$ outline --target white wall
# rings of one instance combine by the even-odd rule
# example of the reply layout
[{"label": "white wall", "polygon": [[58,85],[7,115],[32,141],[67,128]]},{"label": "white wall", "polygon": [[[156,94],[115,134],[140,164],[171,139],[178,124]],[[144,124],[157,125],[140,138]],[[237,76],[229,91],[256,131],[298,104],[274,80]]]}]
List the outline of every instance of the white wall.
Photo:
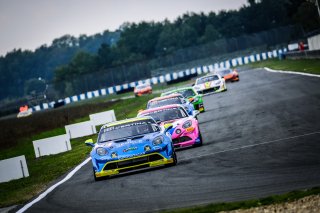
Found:
[{"label": "white wall", "polygon": [[95,126],[92,121],[85,121],[87,122],[83,122],[70,125],[65,126],[66,133],[70,139],[75,138],[91,135],[96,133],[96,129]]},{"label": "white wall", "polygon": [[315,36],[313,36],[308,38],[308,44],[309,50],[320,50],[320,34],[319,34]]},{"label": "white wall", "polygon": [[36,158],[40,157],[45,155],[56,154],[63,152],[65,152],[71,150],[71,146],[70,141],[68,135],[65,134],[65,135],[56,136],[33,141],[33,144]]},{"label": "white wall", "polygon": [[7,182],[14,179],[18,179],[29,176],[28,168],[26,162],[25,156],[24,155],[20,156],[3,160],[0,161],[0,182]]},{"label": "white wall", "polygon": [[114,110],[109,110],[111,111],[108,111],[92,114],[89,115],[90,119],[95,126],[102,125],[111,122],[116,121],[116,119],[115,115]]}]

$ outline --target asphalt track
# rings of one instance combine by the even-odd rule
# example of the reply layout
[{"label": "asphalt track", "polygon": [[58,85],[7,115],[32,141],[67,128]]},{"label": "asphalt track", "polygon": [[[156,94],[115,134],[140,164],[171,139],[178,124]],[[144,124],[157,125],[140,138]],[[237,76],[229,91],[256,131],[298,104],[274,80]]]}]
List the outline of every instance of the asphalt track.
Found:
[{"label": "asphalt track", "polygon": [[272,73],[257,69],[240,71],[240,82],[228,83],[228,91],[218,94],[208,95],[204,99],[206,111],[199,116],[200,126],[204,141],[203,147],[182,150],[177,153],[179,164],[174,167],[164,168],[127,175],[101,181],[95,183],[92,176],[91,163],[86,164],[69,180],[55,189],[50,194],[27,210],[28,212],[151,212],[166,209],[218,202],[239,201],[308,188],[320,185],[320,78],[286,74]]}]

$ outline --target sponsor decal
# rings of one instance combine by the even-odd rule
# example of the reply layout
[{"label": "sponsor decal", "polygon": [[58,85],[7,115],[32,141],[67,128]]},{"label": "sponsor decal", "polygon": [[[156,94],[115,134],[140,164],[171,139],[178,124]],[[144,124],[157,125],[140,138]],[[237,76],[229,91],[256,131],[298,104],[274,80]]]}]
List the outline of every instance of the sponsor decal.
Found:
[{"label": "sponsor decal", "polygon": [[206,89],[210,88],[211,82],[205,82],[205,87]]},{"label": "sponsor decal", "polygon": [[156,150],[160,150],[163,149],[159,146],[154,146],[153,149]]},{"label": "sponsor decal", "polygon": [[143,153],[136,153],[138,154],[128,155],[130,156],[119,157],[120,161],[122,159],[126,159],[135,157],[140,156],[145,154]]},{"label": "sponsor decal", "polygon": [[130,147],[128,148],[123,150],[124,153],[131,151],[137,150],[139,148],[137,147]]}]

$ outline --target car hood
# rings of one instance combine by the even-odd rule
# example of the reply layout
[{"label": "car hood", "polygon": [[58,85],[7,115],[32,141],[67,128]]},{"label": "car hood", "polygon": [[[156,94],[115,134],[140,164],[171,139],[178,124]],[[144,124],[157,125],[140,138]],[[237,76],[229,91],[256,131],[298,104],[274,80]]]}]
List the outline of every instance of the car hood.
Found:
[{"label": "car hood", "polygon": [[167,121],[160,123],[160,127],[161,126],[165,128],[169,126],[170,125],[174,126],[173,127],[169,132],[169,133],[173,132],[174,129],[178,126],[184,125],[183,124],[184,122],[188,120],[190,120],[193,118],[187,117],[185,118],[177,119],[175,120]]},{"label": "car hood", "polygon": [[[93,154],[95,158],[102,160],[109,159],[113,159],[115,160],[128,158],[146,154],[145,147],[148,146],[150,147],[150,152],[160,149],[162,149],[167,144],[163,143],[157,146],[154,146],[152,142],[156,137],[164,135],[160,132],[155,132],[157,133],[152,133],[144,135],[141,135],[130,138],[121,139],[104,143],[98,143],[93,151],[93,152],[95,152],[95,148],[102,147],[106,149],[108,153],[104,156],[100,156],[95,153],[94,153]],[[112,154],[116,153],[117,157],[116,157]]]},{"label": "car hood", "polygon": [[210,88],[215,86],[219,86],[221,82],[221,80],[217,80],[213,81],[207,82],[194,86],[197,87],[197,86],[200,87],[202,89]]}]

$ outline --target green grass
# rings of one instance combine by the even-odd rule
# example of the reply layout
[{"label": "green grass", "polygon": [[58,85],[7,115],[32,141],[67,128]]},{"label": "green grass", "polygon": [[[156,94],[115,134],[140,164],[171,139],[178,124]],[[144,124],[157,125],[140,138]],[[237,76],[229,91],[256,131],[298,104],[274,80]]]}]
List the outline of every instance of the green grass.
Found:
[{"label": "green grass", "polygon": [[85,138],[80,139],[75,139],[71,141],[72,150],[68,152],[62,153],[56,155],[46,156],[36,159],[34,156],[33,150],[29,150],[34,147],[28,146],[31,142],[27,143],[23,143],[23,146],[16,148],[19,148],[12,153],[18,153],[23,147],[27,148],[21,153],[25,154],[28,166],[29,173],[29,177],[16,180],[0,184],[0,206],[2,207],[11,205],[16,204],[20,204],[25,202],[35,196],[42,191],[54,180],[58,178],[66,172],[87,158],[91,148],[85,146],[84,143]]},{"label": "green grass", "polygon": [[237,202],[223,203],[219,203],[206,205],[195,207],[188,208],[184,208],[168,211],[163,211],[166,213],[211,213],[223,211],[229,211],[239,209],[247,209],[255,207],[264,206],[272,204],[288,202],[292,201],[311,195],[316,195],[320,194],[320,188],[315,188],[310,189],[306,190],[300,191],[295,191],[288,193],[280,195],[269,196],[269,197],[259,199]]},{"label": "green grass", "polygon": [[[32,141],[39,139],[58,135],[66,133],[64,127],[60,127],[52,130],[36,134],[23,138],[13,146],[6,149],[2,149],[0,153],[0,159],[4,159],[24,155],[26,156],[29,173],[29,177],[16,180],[0,184],[0,207],[10,206],[11,205],[24,203],[47,188],[50,183],[61,176],[87,158],[91,149],[90,147],[85,146],[84,141],[88,138],[96,139],[97,135],[74,139],[71,140],[72,151],[62,153],[55,155],[41,157],[36,159],[35,156]],[[145,108],[147,101],[157,95],[149,95],[137,98],[118,101],[105,110],[115,109],[117,120],[119,120],[136,116],[139,109]],[[76,120],[89,120],[88,116],[83,117]]]},{"label": "green grass", "polygon": [[268,60],[254,63],[250,64],[250,67],[259,68],[266,67],[277,70],[292,71],[302,72],[314,74],[320,74],[320,59],[301,59],[297,60],[287,59],[283,60],[273,59],[272,60]]},{"label": "green grass", "polygon": [[[72,150],[67,152],[54,155],[41,157],[36,159],[32,143],[35,140],[58,135],[65,134],[64,124],[67,124],[89,120],[88,114],[96,112],[114,109],[118,120],[135,117],[139,109],[145,108],[147,101],[152,98],[158,96],[158,94],[149,95],[131,99],[110,102],[111,99],[126,97],[134,93],[127,93],[119,95],[110,95],[72,104],[62,108],[36,114],[24,119],[12,120],[3,122],[3,127],[10,126],[9,132],[2,132],[2,136],[9,136],[14,138],[15,134],[19,133],[18,140],[7,146],[4,145],[8,138],[3,137],[0,159],[4,159],[24,155],[26,156],[27,163],[30,176],[29,177],[0,184],[0,207],[24,203],[44,190],[54,181],[88,157],[91,148],[84,145],[84,141],[88,138],[96,139],[97,135],[75,139],[71,140]],[[269,204],[273,202],[286,201],[294,197],[305,196],[311,193],[320,193],[318,188],[310,191],[296,192],[284,196],[273,196],[268,198],[257,200],[233,203],[214,204],[203,207],[198,207],[173,211],[171,212],[214,212],[218,210],[229,210],[237,208],[250,207]],[[304,71],[319,74],[320,60],[301,60],[297,61],[285,60],[281,61],[275,60],[270,60],[251,64],[255,67],[262,67],[266,66],[275,69]],[[154,91],[159,91],[172,89],[190,84],[194,81],[191,80],[167,86],[163,84],[153,86]],[[19,132],[11,131],[18,128]]]}]

